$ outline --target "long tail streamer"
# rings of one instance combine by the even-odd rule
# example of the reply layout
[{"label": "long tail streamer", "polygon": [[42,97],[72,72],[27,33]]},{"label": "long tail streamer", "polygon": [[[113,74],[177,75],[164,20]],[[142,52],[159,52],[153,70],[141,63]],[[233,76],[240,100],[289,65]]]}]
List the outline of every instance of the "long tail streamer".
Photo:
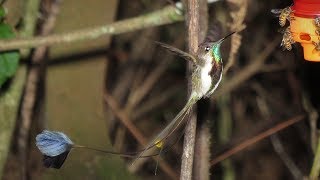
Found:
[{"label": "long tail streamer", "polygon": [[166,128],[159,133],[142,151],[133,162],[132,165],[134,164],[136,160],[145,155],[148,151],[150,149],[154,147],[156,147],[160,149],[161,150],[165,144],[166,141],[172,133],[174,133],[181,125],[186,124],[185,117],[190,111],[192,107],[197,101],[198,99],[192,96],[191,96],[188,101],[184,107],[176,116],[166,127]]}]

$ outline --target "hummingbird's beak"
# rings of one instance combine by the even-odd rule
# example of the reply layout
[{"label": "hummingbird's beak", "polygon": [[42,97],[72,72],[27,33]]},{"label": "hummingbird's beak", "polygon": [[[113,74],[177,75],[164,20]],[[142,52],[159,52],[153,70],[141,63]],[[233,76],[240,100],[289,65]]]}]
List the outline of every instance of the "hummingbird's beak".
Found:
[{"label": "hummingbird's beak", "polygon": [[220,44],[226,39],[235,33],[237,32],[233,32],[229,34],[221,39],[217,41],[217,44]]}]

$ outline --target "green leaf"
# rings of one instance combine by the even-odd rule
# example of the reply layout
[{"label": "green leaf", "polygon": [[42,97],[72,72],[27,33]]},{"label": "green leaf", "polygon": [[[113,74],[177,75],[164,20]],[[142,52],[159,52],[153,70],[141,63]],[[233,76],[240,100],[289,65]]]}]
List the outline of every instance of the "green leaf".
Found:
[{"label": "green leaf", "polygon": [[6,12],[4,8],[4,7],[1,6],[0,9],[0,19],[4,18],[5,14],[6,16]]},{"label": "green leaf", "polygon": [[10,26],[4,23],[1,23],[0,26],[0,37],[1,39],[5,39],[14,38],[15,36],[15,35],[12,30]]},{"label": "green leaf", "polygon": [[[0,88],[5,82],[5,81],[14,75],[17,69],[19,63],[19,59],[20,55],[19,55],[18,51],[10,51],[6,52],[0,52]],[[7,39],[15,37],[15,35],[10,26],[6,24],[2,23],[1,25],[0,23],[0,39]]]}]

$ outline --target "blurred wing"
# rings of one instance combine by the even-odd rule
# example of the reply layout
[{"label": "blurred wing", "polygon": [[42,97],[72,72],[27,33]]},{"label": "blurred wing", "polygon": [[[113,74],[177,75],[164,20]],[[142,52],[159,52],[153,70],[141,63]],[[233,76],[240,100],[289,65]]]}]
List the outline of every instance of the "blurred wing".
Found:
[{"label": "blurred wing", "polygon": [[169,45],[161,42],[155,41],[155,43],[161,46],[174,53],[184,58],[185,59],[190,61],[194,63],[195,64],[197,63],[197,59],[193,56],[190,54],[183,51],[179,49]]},{"label": "blurred wing", "polygon": [[216,20],[217,21],[214,21],[210,27],[209,29],[208,27],[208,32],[206,37],[204,41],[205,42],[215,42],[219,40],[220,40],[220,38],[222,34],[222,26],[220,22]]},{"label": "blurred wing", "polygon": [[277,17],[279,17],[282,11],[282,9],[271,9],[271,13],[272,13]]}]

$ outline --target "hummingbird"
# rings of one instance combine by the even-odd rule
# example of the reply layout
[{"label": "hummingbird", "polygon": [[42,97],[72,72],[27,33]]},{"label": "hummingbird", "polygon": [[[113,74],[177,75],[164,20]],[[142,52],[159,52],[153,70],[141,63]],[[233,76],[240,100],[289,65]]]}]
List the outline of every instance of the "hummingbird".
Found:
[{"label": "hummingbird", "polygon": [[179,49],[164,43],[160,42],[155,43],[170,51],[180,56],[194,64],[194,68],[192,71],[192,86],[190,96],[187,102],[183,108],[175,117],[154,139],[144,148],[136,159],[138,159],[146,154],[149,149],[156,147],[160,149],[160,155],[165,146],[168,142],[168,137],[184,124],[186,124],[185,117],[191,111],[192,107],[196,102],[202,98],[209,98],[217,88],[221,81],[223,72],[223,63],[220,51],[220,48],[223,41],[236,32],[233,32],[217,41],[211,42],[206,41],[202,43],[198,46],[198,50],[195,56]]}]

